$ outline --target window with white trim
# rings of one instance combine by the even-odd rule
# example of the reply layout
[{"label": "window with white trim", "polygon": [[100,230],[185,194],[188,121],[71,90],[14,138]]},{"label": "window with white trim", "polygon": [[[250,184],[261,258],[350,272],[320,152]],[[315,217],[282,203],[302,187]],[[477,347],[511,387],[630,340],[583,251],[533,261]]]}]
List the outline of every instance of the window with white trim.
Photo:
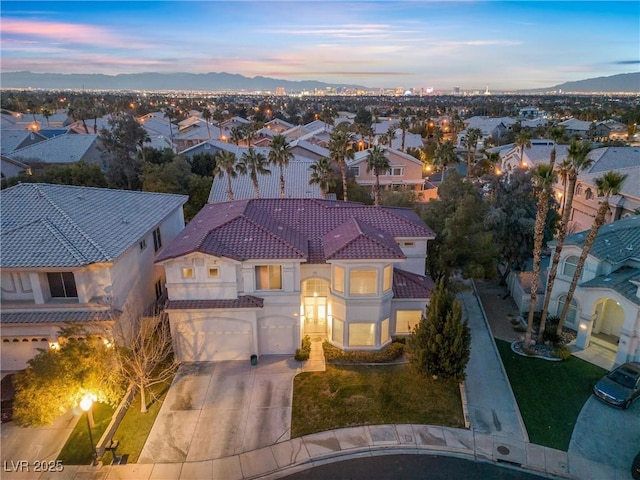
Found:
[{"label": "window with white trim", "polygon": [[418,310],[397,310],[396,313],[396,334],[405,334],[412,333],[416,325],[418,325],[421,319],[422,315],[422,311]]},{"label": "window with white trim", "polygon": [[145,249],[146,249],[146,239],[142,239],[139,244],[139,246],[141,251]]},{"label": "window with white trim", "polygon": [[353,167],[349,167],[349,174],[354,177],[359,177],[360,175],[360,167],[358,166],[351,166]]},{"label": "window with white trim", "polygon": [[154,248],[156,253],[162,246],[162,243],[160,229],[158,226],[153,232]]},{"label": "window with white trim", "polygon": [[390,336],[389,329],[389,318],[387,318],[382,321],[381,326],[381,344],[385,343],[389,340]]},{"label": "window with white trim", "polygon": [[282,290],[282,267],[279,265],[264,265],[255,267],[256,290]]},{"label": "window with white trim", "polygon": [[345,270],[343,267],[334,265],[333,268],[333,285],[332,287],[335,292],[344,294]]},{"label": "window with white trim", "polygon": [[393,272],[392,267],[393,266],[389,265],[384,267],[383,274],[383,292],[388,292],[392,287],[392,280]]},{"label": "window with white trim", "polygon": [[378,293],[377,288],[377,277],[378,271],[375,269],[351,269],[349,276],[349,295],[360,296],[375,295]]},{"label": "window with white trim", "polygon": [[78,298],[75,279],[73,272],[48,272],[47,276],[51,297],[56,298]]},{"label": "window with white trim", "polygon": [[334,317],[332,324],[332,341],[341,345],[343,344],[344,340],[344,322]]},{"label": "window with white trim", "polygon": [[[565,321],[565,325],[574,327],[576,326],[577,310],[577,302],[573,298],[570,303]],[[559,297],[558,302],[557,315],[560,316],[564,308],[566,301],[567,296],[566,294]]]},{"label": "window with white trim", "polygon": [[375,323],[349,323],[349,346],[375,346]]},{"label": "window with white trim", "polygon": [[209,267],[208,272],[208,274],[209,278],[219,278],[219,268],[217,267]]},{"label": "window with white trim", "polygon": [[404,174],[404,168],[402,167],[391,167],[389,170],[389,175],[392,176],[403,176]]},{"label": "window with white trim", "polygon": [[186,268],[182,268],[182,278],[185,279],[194,279],[195,277],[195,272],[193,268],[189,267],[184,267]]},{"label": "window with white trim", "polygon": [[563,275],[573,278],[579,261],[579,257],[575,256],[570,256],[565,259],[563,270]]}]

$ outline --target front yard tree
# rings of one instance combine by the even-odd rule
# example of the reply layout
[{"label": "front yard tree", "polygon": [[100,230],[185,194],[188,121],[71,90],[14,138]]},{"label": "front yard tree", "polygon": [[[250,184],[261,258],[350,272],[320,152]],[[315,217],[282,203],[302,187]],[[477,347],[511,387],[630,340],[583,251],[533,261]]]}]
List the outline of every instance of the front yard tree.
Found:
[{"label": "front yard tree", "polygon": [[465,379],[465,369],[469,360],[471,335],[467,322],[462,320],[462,307],[460,301],[454,297],[446,284],[446,280],[441,278],[432,293],[430,301],[426,314],[417,326],[410,340],[411,350],[411,362],[420,371],[425,374],[446,378],[461,380]]},{"label": "front yard tree", "polygon": [[70,326],[62,329],[59,335],[60,341],[58,349],[41,349],[39,353],[28,362],[28,368],[14,377],[16,392],[14,403],[14,420],[18,425],[35,427],[49,425],[60,415],[79,405],[80,400],[87,394],[94,396],[97,402],[107,403],[115,406],[121,398],[124,383],[117,367],[117,359],[113,348],[101,339],[76,326]]},{"label": "front yard tree", "polygon": [[142,413],[146,412],[148,407],[147,394],[152,396],[151,401],[155,400],[151,388],[155,385],[170,381],[177,370],[179,363],[173,354],[172,343],[168,317],[163,313],[152,317],[139,317],[131,322],[130,327],[132,331],[127,335],[123,335],[122,346],[117,348],[119,361],[124,377],[132,384],[136,386],[140,394],[140,408]]}]

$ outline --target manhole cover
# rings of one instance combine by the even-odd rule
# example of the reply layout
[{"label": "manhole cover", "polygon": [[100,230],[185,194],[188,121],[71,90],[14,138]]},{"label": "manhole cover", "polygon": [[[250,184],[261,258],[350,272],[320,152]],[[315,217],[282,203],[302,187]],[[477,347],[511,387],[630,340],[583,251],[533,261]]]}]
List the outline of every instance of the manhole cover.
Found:
[{"label": "manhole cover", "polygon": [[507,455],[511,452],[510,451],[507,447],[500,445],[502,446],[498,446],[497,449],[498,452],[503,455]]}]

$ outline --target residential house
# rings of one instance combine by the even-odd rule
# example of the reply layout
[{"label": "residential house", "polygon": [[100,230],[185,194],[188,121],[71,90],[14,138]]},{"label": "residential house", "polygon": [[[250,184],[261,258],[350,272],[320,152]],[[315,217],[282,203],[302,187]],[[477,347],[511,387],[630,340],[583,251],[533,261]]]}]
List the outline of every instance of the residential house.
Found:
[{"label": "residential house", "polygon": [[26,164],[16,160],[10,158],[0,154],[0,176],[2,179],[6,179],[14,177],[20,174],[31,174],[31,168]]},{"label": "residential house", "polygon": [[0,155],[7,155],[16,150],[38,143],[47,139],[47,137],[36,131],[21,129],[0,129]]},{"label": "residential house", "polygon": [[[531,146],[523,149],[514,144],[498,147],[489,151],[500,151],[501,162],[500,169],[507,175],[512,171],[518,168],[533,168],[542,163],[549,163],[552,151],[554,147],[554,141],[549,139],[532,139],[530,142]],[[567,158],[568,150],[568,145],[556,144],[556,165],[558,165]]]},{"label": "residential house", "polygon": [[294,125],[279,118],[275,118],[265,123],[264,127],[272,131],[276,134],[281,134],[285,131],[290,129],[294,127]]},{"label": "residential house", "polygon": [[[184,227],[182,208],[188,196],[61,185],[23,183],[1,191],[0,239],[2,244],[0,304],[1,310],[1,367],[3,371],[20,370],[37,353],[37,349],[56,344],[59,330],[68,322],[85,325],[111,341],[114,337],[114,327],[120,312],[126,311],[126,315],[138,315],[163,294],[164,272],[153,263],[158,252],[175,238]],[[126,321],[122,325],[126,332]]]},{"label": "residential house", "polygon": [[436,236],[411,209],[367,206],[358,203],[305,199],[256,199],[205,205],[184,230],[158,257],[157,263],[165,268],[168,297],[167,308],[177,357],[183,361],[248,360],[253,355],[277,354],[292,355],[305,335],[321,336],[340,348],[378,350],[391,342],[392,335],[408,335],[424,313],[434,283],[424,275],[428,241]]},{"label": "residential house", "polygon": [[[424,188],[423,167],[423,163],[414,157],[399,150],[386,147],[381,147],[390,164],[389,170],[379,177],[379,181],[382,188],[394,190],[412,190],[420,193]],[[373,172],[367,172],[367,161],[369,150],[364,150],[355,153],[354,158],[347,161],[347,166],[351,175],[355,178],[356,182],[361,185],[373,188],[376,182],[376,178]]]},{"label": "residential house", "polygon": [[608,121],[597,122],[595,125],[595,140],[603,142],[612,141],[628,141],[629,130],[626,124],[612,120],[606,120]]},{"label": "residential house", "polygon": [[594,123],[587,121],[583,121],[573,118],[571,118],[562,122],[558,123],[558,126],[562,128],[568,137],[588,138],[594,126]]},{"label": "residential house", "polygon": [[457,143],[457,147],[464,148],[464,143],[468,129],[480,129],[481,135],[477,144],[480,148],[484,142],[492,137],[498,139],[503,138],[512,128],[517,121],[509,117],[497,117],[475,116],[467,119],[463,121],[465,128],[458,133]]},{"label": "residential house", "polygon": [[73,134],[66,134],[52,137],[45,140],[13,151],[6,155],[8,157],[14,160],[27,164],[35,170],[52,165],[66,165],[83,161],[90,164],[97,164],[104,168],[106,167],[99,145],[99,140],[98,135],[92,134],[81,135]]},{"label": "residential house", "polygon": [[[608,171],[614,171],[627,175],[619,194],[610,198],[610,210],[605,219],[607,223],[640,213],[640,147],[605,147],[592,150],[588,155],[594,161],[590,168],[579,173],[570,216],[570,229],[575,232],[588,229],[592,224],[599,207],[599,199],[595,179],[600,177]],[[561,202],[565,192],[560,177],[554,186],[555,197]]]},{"label": "residential house", "polygon": [[[580,348],[587,348],[592,341],[616,352],[615,365],[630,361],[640,361],[640,216],[633,216],[601,226],[588,256],[566,318],[565,325],[577,332],[576,345]],[[562,251],[558,272],[551,295],[550,304],[550,311],[559,315],[566,302],[568,288],[572,280],[588,231],[584,231],[566,237]]]}]

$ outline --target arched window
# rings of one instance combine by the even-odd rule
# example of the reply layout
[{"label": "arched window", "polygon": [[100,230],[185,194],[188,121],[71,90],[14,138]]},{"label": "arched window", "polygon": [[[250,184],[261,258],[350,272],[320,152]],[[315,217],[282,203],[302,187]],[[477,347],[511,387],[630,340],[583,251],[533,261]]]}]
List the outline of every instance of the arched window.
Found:
[{"label": "arched window", "polygon": [[575,191],[575,195],[581,195],[582,193],[582,185],[578,184]]},{"label": "arched window", "polygon": [[585,196],[586,200],[591,200],[593,197],[593,192],[590,188],[587,188],[586,192],[585,190]]},{"label": "arched window", "polygon": [[564,263],[563,271],[563,275],[571,277],[574,275],[578,264],[579,257],[575,256],[571,256],[567,257]]},{"label": "arched window", "polygon": [[[570,326],[576,327],[577,309],[577,302],[573,299],[572,299],[565,320],[565,325]],[[567,295],[562,295],[558,300],[557,315],[560,316],[564,308],[566,301]]]}]

